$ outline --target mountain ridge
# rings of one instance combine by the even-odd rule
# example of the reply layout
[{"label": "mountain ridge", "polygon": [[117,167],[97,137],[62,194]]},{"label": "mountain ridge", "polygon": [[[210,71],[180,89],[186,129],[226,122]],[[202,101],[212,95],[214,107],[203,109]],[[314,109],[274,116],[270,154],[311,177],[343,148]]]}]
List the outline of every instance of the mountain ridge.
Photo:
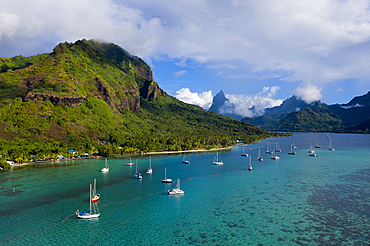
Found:
[{"label": "mountain ridge", "polygon": [[[370,119],[370,91],[367,94],[355,97],[346,104],[337,104],[329,105],[323,104],[319,101],[307,103],[293,95],[289,98],[283,101],[281,105],[270,108],[266,108],[261,116],[255,117],[244,117],[242,118],[231,113],[234,106],[226,97],[222,100],[218,100],[217,107],[214,107],[215,103],[211,106],[216,112],[271,131],[325,131],[346,132],[369,133],[370,126],[368,122]],[[254,110],[254,107],[245,110]]]}]

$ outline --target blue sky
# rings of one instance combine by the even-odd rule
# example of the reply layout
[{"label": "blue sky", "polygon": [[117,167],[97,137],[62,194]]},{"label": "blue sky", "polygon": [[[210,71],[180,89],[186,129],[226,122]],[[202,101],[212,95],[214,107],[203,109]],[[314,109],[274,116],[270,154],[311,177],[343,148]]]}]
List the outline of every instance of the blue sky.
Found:
[{"label": "blue sky", "polygon": [[51,51],[55,45],[61,42],[74,42],[80,39],[100,39],[117,44],[132,54],[141,57],[152,67],[154,78],[166,92],[186,102],[200,105],[205,108],[209,107],[213,96],[222,89],[241,115],[251,116],[248,108],[254,106],[262,109],[280,104],[283,100],[295,95],[306,101],[320,100],[328,104],[339,103],[346,103],[354,97],[367,93],[370,89],[370,55],[370,14],[369,1],[361,0],[261,0],[257,1],[245,0],[231,0],[227,1],[203,0],[152,1],[146,0],[73,0],[55,1],[37,0],[33,1],[23,0],[12,1],[0,0],[0,57],[9,57],[17,55],[27,56]]}]

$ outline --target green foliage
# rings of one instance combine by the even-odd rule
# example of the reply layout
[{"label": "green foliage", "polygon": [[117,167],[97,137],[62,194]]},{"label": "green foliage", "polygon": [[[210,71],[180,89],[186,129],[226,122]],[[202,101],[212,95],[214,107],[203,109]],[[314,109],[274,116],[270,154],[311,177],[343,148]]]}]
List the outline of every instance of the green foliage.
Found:
[{"label": "green foliage", "polygon": [[289,131],[294,132],[301,131],[308,132],[312,131],[327,132],[336,132],[344,130],[342,119],[329,110],[327,107],[320,104],[315,105],[297,112],[293,112],[288,114],[276,115],[265,117],[259,117],[255,119],[250,119],[246,118],[241,120],[268,130],[279,131]]},{"label": "green foliage", "polygon": [[[3,93],[0,98],[0,155],[4,158],[20,163],[30,161],[34,157],[38,159],[47,159],[62,155],[70,157],[81,154],[99,152],[106,157],[117,154],[170,150],[182,150],[225,147],[236,143],[236,140],[251,142],[264,138],[289,135],[273,133],[212,112],[207,112],[199,107],[183,103],[161,91],[156,82],[152,81],[150,67],[139,58],[131,56],[120,48],[112,44],[101,44],[94,41],[81,40],[74,44],[64,43],[57,45],[51,54],[37,56],[38,61],[21,69],[21,63],[17,62],[19,70],[0,73],[0,86]],[[156,100],[145,99],[150,86],[152,91],[157,89]],[[30,93],[44,95],[41,97],[22,100]],[[78,150],[78,154],[66,153],[70,149]],[[146,92],[140,98],[141,92]]]}]

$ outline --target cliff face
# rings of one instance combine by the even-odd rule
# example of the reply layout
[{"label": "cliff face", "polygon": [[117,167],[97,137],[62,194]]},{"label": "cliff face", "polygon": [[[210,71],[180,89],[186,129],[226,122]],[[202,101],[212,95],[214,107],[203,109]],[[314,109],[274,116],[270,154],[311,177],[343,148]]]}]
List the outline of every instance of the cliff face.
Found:
[{"label": "cliff face", "polygon": [[158,95],[166,95],[159,87],[153,79],[151,68],[144,61],[137,57],[131,55],[120,47],[113,44],[101,43],[94,41],[81,40],[73,44],[67,43],[62,43],[56,46],[53,52],[44,60],[25,69],[22,75],[24,79],[22,84],[27,90],[23,97],[23,101],[36,100],[48,100],[55,105],[64,104],[70,107],[75,107],[79,105],[89,96],[93,96],[103,100],[113,109],[118,111],[125,109],[133,112],[140,109],[140,99],[155,100]]},{"label": "cliff face", "polygon": [[84,102],[85,98],[84,97],[76,96],[61,96],[48,94],[38,93],[28,92],[24,98],[22,100],[26,102],[30,100],[37,100],[50,101],[53,105],[57,106],[55,105],[63,104],[70,107],[76,107],[80,105]]}]

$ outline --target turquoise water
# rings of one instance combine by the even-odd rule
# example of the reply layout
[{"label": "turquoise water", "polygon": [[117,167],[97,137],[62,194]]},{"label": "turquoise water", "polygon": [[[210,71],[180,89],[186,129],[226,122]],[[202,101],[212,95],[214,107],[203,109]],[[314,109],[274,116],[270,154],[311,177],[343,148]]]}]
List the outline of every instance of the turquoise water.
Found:
[{"label": "turquoise water", "polygon": [[[183,155],[154,155],[151,162],[154,174],[145,174],[149,164],[149,156],[134,157],[133,162],[138,162],[138,169],[144,175],[142,180],[134,179],[135,166],[125,166],[129,158],[109,158],[110,173],[101,173],[100,169],[104,167],[104,158],[40,164],[15,168],[0,172],[0,244],[5,245],[180,245],[188,244],[227,245],[370,245],[370,135],[342,134],[330,134],[334,151],[328,151],[329,140],[324,133],[295,133],[292,137],[267,139],[245,147],[245,152],[251,154],[253,170],[248,172],[249,158],[241,156],[242,146],[234,146],[231,150],[219,151],[219,158],[225,162],[223,166],[212,165],[215,152],[189,153],[190,165],[182,164]],[[102,195],[99,202],[100,218],[88,220],[76,219],[75,210],[89,209],[89,185],[97,178],[97,191]],[[181,179],[181,189],[185,190],[185,195],[167,196],[167,190],[175,187],[175,183],[171,184],[160,183],[164,173],[164,167],[167,167],[167,178]],[[277,154],[282,159],[273,161],[265,152],[267,144],[274,147],[276,143],[283,152]],[[323,148],[315,149],[317,157],[307,156],[310,143],[314,146],[318,143]],[[294,140],[297,147],[295,156],[287,154]],[[257,162],[259,147],[265,162]]]}]

